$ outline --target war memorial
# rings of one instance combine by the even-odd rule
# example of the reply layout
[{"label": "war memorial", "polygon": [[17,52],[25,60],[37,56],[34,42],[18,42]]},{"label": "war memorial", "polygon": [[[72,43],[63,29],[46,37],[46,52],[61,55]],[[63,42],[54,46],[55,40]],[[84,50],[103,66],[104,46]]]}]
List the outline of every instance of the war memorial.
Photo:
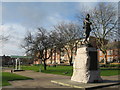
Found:
[{"label": "war memorial", "polygon": [[91,30],[91,29],[90,25],[92,24],[89,19],[91,15],[87,14],[85,19],[84,22],[84,26],[83,28],[85,32],[85,37],[83,37],[82,41],[81,39],[81,44],[79,48],[77,50],[77,54],[76,54],[73,66],[73,74],[71,78],[71,80],[65,79],[67,80],[55,80],[57,81],[51,80],[52,83],[60,84],[58,85],[68,86],[74,88],[90,89],[100,87],[104,87],[112,85],[116,85],[116,84],[120,83],[120,82],[116,82],[112,81],[103,80],[100,75],[100,70],[99,63],[97,57],[97,49],[91,45],[89,41],[89,37]]}]

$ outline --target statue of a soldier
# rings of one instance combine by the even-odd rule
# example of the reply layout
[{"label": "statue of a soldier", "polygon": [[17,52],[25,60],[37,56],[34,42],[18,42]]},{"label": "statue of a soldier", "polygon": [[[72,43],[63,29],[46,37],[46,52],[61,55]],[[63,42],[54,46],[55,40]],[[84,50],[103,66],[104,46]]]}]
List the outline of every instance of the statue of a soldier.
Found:
[{"label": "statue of a soldier", "polygon": [[91,31],[91,27],[89,26],[93,23],[91,23],[89,17],[90,19],[90,15],[88,14],[87,14],[85,19],[83,23],[84,25],[83,29],[85,29],[85,42],[84,40],[85,43],[88,42],[87,40],[89,36]]}]

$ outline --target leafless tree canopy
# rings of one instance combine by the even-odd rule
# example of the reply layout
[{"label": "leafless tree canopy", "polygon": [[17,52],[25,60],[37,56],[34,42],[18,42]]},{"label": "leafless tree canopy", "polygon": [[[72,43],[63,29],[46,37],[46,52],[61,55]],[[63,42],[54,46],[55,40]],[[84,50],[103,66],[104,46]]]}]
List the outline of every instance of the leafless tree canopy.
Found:
[{"label": "leafless tree canopy", "polygon": [[[54,25],[55,30],[58,34],[59,37],[56,38],[59,40],[63,39],[62,40],[63,47],[66,51],[69,59],[70,65],[72,64],[73,55],[73,51],[76,50],[77,50],[77,48],[78,42],[76,40],[81,38],[83,34],[81,28],[80,30],[80,26],[76,24],[72,23],[63,23],[59,24],[55,26]],[[59,43],[60,46],[61,42],[61,40]]]},{"label": "leafless tree canopy", "polygon": [[8,36],[0,35],[0,42],[4,42],[8,41],[10,36]]},{"label": "leafless tree canopy", "polygon": [[95,7],[95,9],[93,11],[91,20],[93,21],[93,30],[96,37],[99,37],[108,39],[117,28],[116,29],[117,25],[117,11],[115,7],[116,6],[114,6],[111,4],[99,3],[97,7]]},{"label": "leafless tree canopy", "polygon": [[[32,35],[29,31],[26,37],[24,39],[24,44],[22,46],[25,50],[26,48],[26,52],[32,55],[33,53],[33,56],[37,56],[35,55],[38,54],[38,58],[42,60],[42,62],[43,60],[46,67],[46,60],[50,58],[52,53],[55,51],[57,51],[61,52],[62,49],[65,49],[67,51],[69,59],[70,59],[70,64],[72,61],[73,51],[77,46],[77,44],[78,42],[73,41],[81,38],[79,37],[82,37],[82,33],[80,29],[79,25],[72,23],[65,23],[65,22],[54,26],[54,30],[50,32],[49,32],[45,29],[41,27],[42,28],[38,28],[38,32],[34,35]],[[49,56],[47,55],[48,51],[49,49],[50,51]],[[70,49],[70,54],[69,52]]]},{"label": "leafless tree canopy", "polygon": [[97,40],[99,50],[100,49],[106,56],[106,49],[108,49],[104,46],[108,43],[105,42],[106,38],[107,40],[111,40],[116,39],[116,34],[117,36],[116,32],[118,31],[117,27],[118,29],[117,24],[118,19],[117,14],[117,9],[113,4],[109,3],[105,3],[101,2],[103,3],[98,3],[98,4],[94,9],[89,12],[91,13],[87,12],[84,12],[84,10],[82,15],[77,15],[79,16],[77,17],[80,21],[82,19],[85,14],[89,13],[91,17],[91,20],[90,20],[92,23],[92,32],[91,34],[95,36]]},{"label": "leafless tree canopy", "polygon": [[38,32],[34,35],[32,35],[29,31],[26,37],[24,39],[24,44],[22,46],[25,50],[26,48],[26,52],[27,52],[34,56],[34,59],[37,55],[37,58],[44,62],[44,68],[46,71],[46,61],[50,56],[51,55],[47,56],[47,50],[53,47],[52,46],[52,45],[50,41],[49,35],[46,29],[45,29],[41,27],[39,29],[38,27]]}]

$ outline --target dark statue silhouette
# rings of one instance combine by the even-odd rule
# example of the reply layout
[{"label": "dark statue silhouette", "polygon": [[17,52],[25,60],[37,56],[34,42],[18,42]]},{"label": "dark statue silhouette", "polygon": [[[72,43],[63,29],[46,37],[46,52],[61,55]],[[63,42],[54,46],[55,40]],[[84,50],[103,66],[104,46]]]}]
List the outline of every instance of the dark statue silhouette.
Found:
[{"label": "dark statue silhouette", "polygon": [[89,19],[91,17],[89,16],[91,15],[87,14],[85,19],[83,23],[84,24],[83,28],[85,31],[85,41],[83,42],[89,42],[87,40],[90,34],[91,30],[90,24],[91,25],[92,24]]}]

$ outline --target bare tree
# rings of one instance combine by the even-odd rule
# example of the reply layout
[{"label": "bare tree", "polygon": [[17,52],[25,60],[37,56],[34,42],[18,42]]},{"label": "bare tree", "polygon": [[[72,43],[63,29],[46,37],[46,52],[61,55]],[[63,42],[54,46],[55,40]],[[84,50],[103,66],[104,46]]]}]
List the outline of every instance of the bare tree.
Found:
[{"label": "bare tree", "polygon": [[5,31],[4,33],[3,26],[2,24],[0,27],[1,34],[0,32],[0,42],[5,42],[9,40],[10,36],[7,31],[7,34]]},{"label": "bare tree", "polygon": [[[54,31],[51,31],[50,35],[50,39],[52,46],[53,44],[53,49],[55,54],[58,53],[59,53],[60,57],[60,63],[61,61],[61,55],[62,49],[64,46],[65,41],[63,37],[62,37],[58,31],[52,30]],[[52,59],[52,58],[51,57],[51,59]]]},{"label": "bare tree", "polygon": [[78,43],[80,41],[76,40],[81,38],[79,37],[82,37],[82,33],[80,28],[77,24],[71,23],[62,23],[60,24],[59,24],[54,27],[57,32],[59,35],[60,36],[59,39],[60,41],[62,38],[63,42],[62,40],[63,47],[66,51],[67,53],[67,57],[68,55],[70,65],[72,65],[72,63],[74,51],[76,52]]},{"label": "bare tree", "polygon": [[104,63],[107,64],[107,49],[106,45],[108,41],[106,40],[112,40],[114,37],[115,33],[117,30],[117,9],[113,4],[109,3],[102,3],[104,2],[100,3],[102,2],[98,3],[94,9],[88,12],[84,12],[84,10],[82,15],[77,15],[78,20],[81,21],[82,21],[84,17],[83,16],[88,13],[89,13],[91,17],[90,16],[91,20],[90,20],[92,23],[92,33],[90,33],[96,37],[96,43],[98,44],[96,44],[98,48],[99,49],[101,50],[105,57],[104,58]]},{"label": "bare tree", "polygon": [[[37,51],[33,48],[35,42],[35,38],[33,34],[32,33],[28,31],[26,35],[23,40],[23,41],[21,45],[22,48],[25,49],[25,52],[27,56],[31,56],[31,60],[30,58],[29,61],[30,63],[30,59],[32,63],[35,59],[37,59],[39,58],[35,55],[37,55]],[[28,60],[27,58],[26,60]]]},{"label": "bare tree", "polygon": [[116,30],[117,24],[117,13],[116,13],[117,11],[115,7],[116,6],[112,6],[114,5],[107,3],[109,4],[103,3],[99,3],[95,9],[93,11],[92,20],[91,18],[93,25],[92,23],[93,32],[96,37],[98,45],[97,45],[98,47],[103,53],[105,57],[104,58],[104,63],[107,64],[107,49],[105,40],[109,39],[109,40],[113,38],[114,34],[114,33],[117,29]]},{"label": "bare tree", "polygon": [[24,38],[25,44],[23,45],[23,49],[24,47],[28,53],[29,52],[35,56],[37,56],[40,60],[44,62],[44,70],[46,70],[46,65],[47,67],[46,62],[46,60],[50,58],[52,51],[51,49],[48,57],[48,53],[47,55],[49,49],[51,48],[52,44],[50,42],[49,35],[46,30],[47,29],[45,29],[41,27],[42,28],[38,28],[38,32],[33,36],[31,33],[27,33],[29,34],[25,37],[25,40]]},{"label": "bare tree", "polygon": [[10,36],[5,36],[1,35],[0,38],[0,42],[3,41],[8,41],[9,37]]},{"label": "bare tree", "polygon": [[[50,58],[52,53],[52,45],[50,40],[49,35],[46,30],[47,29],[42,28],[38,28],[39,30],[37,34],[35,48],[36,46],[38,53],[39,51],[39,57],[44,63],[44,67],[45,71],[46,69],[47,64],[46,66],[46,60]],[[49,52],[50,52],[48,56],[47,52],[48,53],[48,50],[51,50]]]},{"label": "bare tree", "polygon": [[34,58],[34,51],[33,46],[35,42],[34,39],[34,34],[33,36],[31,32],[27,32],[27,34],[23,40],[23,44],[22,42],[21,47],[25,49],[26,50],[26,54],[29,55],[33,56]]}]

